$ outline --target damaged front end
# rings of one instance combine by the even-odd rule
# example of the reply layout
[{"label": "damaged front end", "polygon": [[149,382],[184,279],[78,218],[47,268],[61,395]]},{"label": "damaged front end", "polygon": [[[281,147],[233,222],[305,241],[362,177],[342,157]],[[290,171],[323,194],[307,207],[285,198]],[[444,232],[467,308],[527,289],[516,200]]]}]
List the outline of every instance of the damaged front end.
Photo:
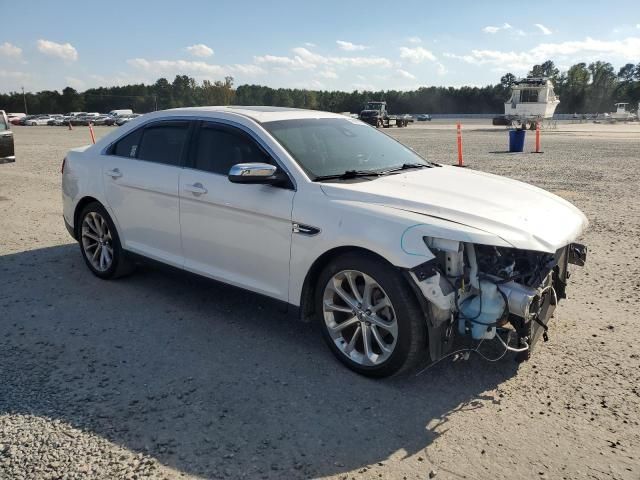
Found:
[{"label": "damaged front end", "polygon": [[506,350],[516,352],[518,360],[523,361],[529,358],[533,347],[541,335],[547,341],[547,324],[559,300],[566,297],[565,291],[569,276],[568,264],[584,265],[587,251],[585,246],[573,243],[559,249],[554,253],[549,253],[498,246],[483,245],[423,236],[424,243],[435,257],[409,270],[409,275],[426,300],[423,305],[427,312],[429,327],[429,344],[432,361],[438,360],[450,352],[455,336],[463,336],[479,343],[491,340],[499,341]]}]

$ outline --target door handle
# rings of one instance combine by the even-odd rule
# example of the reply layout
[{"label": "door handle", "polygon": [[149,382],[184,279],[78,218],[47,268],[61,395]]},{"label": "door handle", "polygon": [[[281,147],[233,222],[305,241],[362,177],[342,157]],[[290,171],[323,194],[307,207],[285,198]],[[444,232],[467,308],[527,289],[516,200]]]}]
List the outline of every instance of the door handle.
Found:
[{"label": "door handle", "polygon": [[119,178],[123,176],[122,172],[117,168],[111,170],[109,170],[105,172],[105,175],[109,176],[114,179]]},{"label": "door handle", "polygon": [[197,196],[208,193],[208,190],[200,183],[197,183],[193,184],[188,184],[184,186],[185,191],[191,192],[193,195]]}]

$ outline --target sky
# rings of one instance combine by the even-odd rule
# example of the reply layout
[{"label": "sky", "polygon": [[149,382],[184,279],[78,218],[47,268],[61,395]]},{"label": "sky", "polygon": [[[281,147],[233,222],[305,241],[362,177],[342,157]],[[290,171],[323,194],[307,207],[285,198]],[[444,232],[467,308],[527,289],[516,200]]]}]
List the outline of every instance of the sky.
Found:
[{"label": "sky", "polygon": [[292,1],[112,0],[101,2],[84,1],[0,0],[0,92],[52,90],[69,86],[81,90],[92,87],[154,82],[159,76],[172,80],[176,74],[186,74],[200,80],[219,80],[232,75],[235,85],[256,84],[279,87],[343,90],[414,89],[420,86],[479,86],[498,83],[504,72],[525,75],[532,65],[551,58],[562,71],[580,61],[602,60],[611,62],[616,69],[628,62],[640,64],[640,1],[537,1],[532,2],[460,0],[454,2],[353,0]]}]

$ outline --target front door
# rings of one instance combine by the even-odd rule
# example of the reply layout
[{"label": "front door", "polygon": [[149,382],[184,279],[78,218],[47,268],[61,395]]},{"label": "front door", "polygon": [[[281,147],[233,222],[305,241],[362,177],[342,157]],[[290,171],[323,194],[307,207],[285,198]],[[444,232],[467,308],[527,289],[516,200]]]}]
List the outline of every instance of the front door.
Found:
[{"label": "front door", "polygon": [[226,176],[233,164],[256,162],[276,164],[261,148],[253,138],[240,129],[217,123],[203,122],[196,133],[189,167],[183,170],[180,180],[180,217],[183,252],[187,269],[219,280],[286,301],[288,297],[290,247],[292,231],[291,220],[292,205],[295,192],[292,188],[286,188],[267,185],[252,185],[231,183]]}]

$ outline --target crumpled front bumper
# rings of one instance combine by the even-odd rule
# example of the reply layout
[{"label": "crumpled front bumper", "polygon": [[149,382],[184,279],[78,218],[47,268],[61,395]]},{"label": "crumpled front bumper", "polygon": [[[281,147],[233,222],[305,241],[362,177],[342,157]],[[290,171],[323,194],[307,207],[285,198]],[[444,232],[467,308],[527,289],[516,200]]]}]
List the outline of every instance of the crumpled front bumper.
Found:
[{"label": "crumpled front bumper", "polygon": [[518,335],[518,344],[524,340],[529,346],[527,351],[519,353],[516,358],[519,361],[524,361],[529,359],[537,342],[541,336],[546,343],[548,339],[548,323],[552,316],[560,299],[566,298],[566,289],[570,275],[568,268],[569,264],[584,266],[587,258],[587,247],[577,243],[573,243],[556,251],[556,265],[553,270],[553,274],[548,277],[543,287],[551,286],[550,294],[544,296],[540,306],[538,315],[534,318],[526,321],[519,317],[510,316],[509,320]]}]

